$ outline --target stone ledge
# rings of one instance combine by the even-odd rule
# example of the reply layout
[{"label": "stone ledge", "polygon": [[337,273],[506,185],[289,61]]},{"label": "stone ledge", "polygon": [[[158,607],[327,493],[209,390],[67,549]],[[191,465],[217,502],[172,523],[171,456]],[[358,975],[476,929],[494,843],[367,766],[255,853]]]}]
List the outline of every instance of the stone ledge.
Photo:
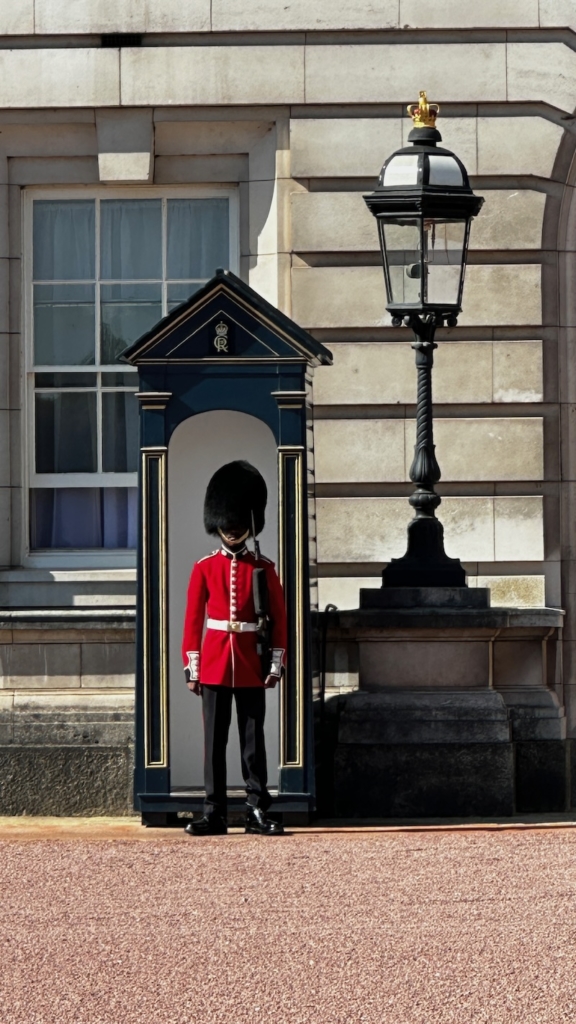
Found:
[{"label": "stone ledge", "polygon": [[54,569],[21,568],[0,570],[0,584],[27,583],[70,583],[85,582],[96,583],[123,582],[136,582],[137,578],[136,568],[94,569]]},{"label": "stone ledge", "polygon": [[135,608],[96,608],[19,609],[0,609],[0,629],[74,629],[80,626],[92,629],[122,629],[131,630],[135,629],[136,613]]},{"label": "stone ledge", "polygon": [[556,689],[562,681],[562,669],[557,650],[564,613],[561,609],[547,608],[521,609],[492,607],[484,609],[430,608],[360,609],[315,614],[314,621],[327,643],[327,687],[347,690],[384,691],[395,689],[458,691],[513,688],[518,689],[535,688]]},{"label": "stone ledge", "polygon": [[554,691],[542,688],[511,688],[503,688],[500,692],[509,712],[511,737],[514,741],[545,741],[566,739],[566,720],[563,707]]},{"label": "stone ledge", "polygon": [[382,586],[378,588],[360,588],[360,610],[371,609],[427,608],[442,609],[448,608],[467,609],[486,609],[490,604],[490,588],[459,586],[403,586],[393,587]]},{"label": "stone ledge", "polygon": [[52,608],[0,609],[0,644],[11,645],[53,643],[75,644],[88,643],[110,644],[115,643],[133,643],[135,639],[136,608],[115,608],[91,607],[87,608]]},{"label": "stone ledge", "polygon": [[107,702],[105,695],[98,694],[95,707],[85,702],[80,706],[53,705],[45,698],[39,701],[33,694],[26,699],[0,707],[0,744],[10,747],[15,747],[94,746],[121,748],[134,743],[134,715],[133,700],[122,696],[119,701]]},{"label": "stone ledge", "polygon": [[327,719],[337,720],[337,736],[339,744],[388,744],[481,743],[565,740],[566,736],[566,722],[563,708],[553,690],[541,688],[528,688],[446,691],[418,689],[388,689],[377,692],[356,691],[351,693],[331,696],[325,706]]},{"label": "stone ledge", "polygon": [[[424,630],[442,631],[446,630],[463,632],[472,637],[484,631],[511,630],[530,630],[532,635],[549,633],[550,629],[562,627],[564,614],[562,609],[550,608],[520,609],[491,607],[486,609],[431,608],[361,609],[329,613],[328,624],[328,634],[331,638],[336,634],[340,637],[352,637],[381,636],[391,631],[404,630],[410,632]],[[318,619],[322,621],[323,613],[318,613]]]}]

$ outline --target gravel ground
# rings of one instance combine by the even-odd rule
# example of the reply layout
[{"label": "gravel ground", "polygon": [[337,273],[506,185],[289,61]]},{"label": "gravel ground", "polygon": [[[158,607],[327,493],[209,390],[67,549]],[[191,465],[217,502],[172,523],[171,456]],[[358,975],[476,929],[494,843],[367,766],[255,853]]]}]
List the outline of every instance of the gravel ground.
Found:
[{"label": "gravel ground", "polygon": [[178,831],[145,832],[146,842],[133,838],[134,827],[76,835],[54,834],[19,842],[0,832],[0,1024],[318,1024],[427,1024],[573,1021],[576,1014],[576,828],[510,831],[309,831],[272,839],[239,835],[193,840]]}]

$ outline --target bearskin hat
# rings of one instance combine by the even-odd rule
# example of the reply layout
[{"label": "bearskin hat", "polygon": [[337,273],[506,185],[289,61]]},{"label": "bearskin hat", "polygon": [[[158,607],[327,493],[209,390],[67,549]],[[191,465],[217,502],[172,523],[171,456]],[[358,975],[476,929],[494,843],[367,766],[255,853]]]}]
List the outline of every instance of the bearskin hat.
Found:
[{"label": "bearskin hat", "polygon": [[264,529],[267,497],[267,489],[264,479],[258,470],[247,461],[239,460],[224,465],[215,472],[207,487],[204,506],[204,525],[208,534],[218,535],[218,530],[239,529],[243,531],[249,528],[252,533],[252,514],[256,536]]}]

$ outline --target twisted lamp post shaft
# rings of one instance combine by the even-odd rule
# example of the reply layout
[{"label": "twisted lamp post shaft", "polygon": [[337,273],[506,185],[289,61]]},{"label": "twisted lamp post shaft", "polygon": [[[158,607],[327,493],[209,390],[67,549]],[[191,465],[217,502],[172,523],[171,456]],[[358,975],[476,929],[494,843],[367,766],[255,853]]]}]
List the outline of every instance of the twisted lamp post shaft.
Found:
[{"label": "twisted lamp post shaft", "polygon": [[465,586],[466,574],[459,560],[448,557],[444,551],[443,526],[434,513],[442,501],[434,488],[442,476],[435,452],[433,428],[432,375],[436,319],[433,314],[425,317],[413,316],[405,320],[412,328],[416,337],[412,346],[415,351],[418,377],[416,425],[416,442],[409,476],[416,488],[408,500],[415,512],[415,517],[408,526],[408,547],[405,555],[399,559],[392,559],[383,574],[383,586],[396,587]]},{"label": "twisted lamp post shaft", "polygon": [[433,327],[432,338],[424,340],[417,338],[412,346],[416,353],[416,364],[418,376],[417,394],[416,439],[413,459],[409,475],[416,488],[409,500],[416,513],[416,517],[434,516],[435,511],[442,499],[434,492],[434,485],[441,479],[441,472],[435,454],[433,431],[432,380],[433,354],[436,345],[433,340]]}]

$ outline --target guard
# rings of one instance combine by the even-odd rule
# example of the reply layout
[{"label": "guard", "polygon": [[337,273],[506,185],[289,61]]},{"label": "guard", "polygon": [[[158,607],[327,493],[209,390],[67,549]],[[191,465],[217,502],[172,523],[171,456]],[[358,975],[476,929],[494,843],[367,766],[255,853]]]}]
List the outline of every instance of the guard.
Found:
[{"label": "guard", "polygon": [[[188,834],[197,836],[226,834],[226,749],[234,698],[240,739],[242,772],[247,792],[246,832],[264,835],[281,835],[284,827],[265,814],[272,801],[267,788],[267,771],[264,735],[265,690],[278,684],[285,660],[287,628],[283,591],[272,561],[261,556],[256,538],[264,527],[267,487],[259,471],[246,461],[235,461],[222,466],[209,481],[204,504],[204,523],[207,533],[221,537],[221,548],[195,563],[189,583],[182,649],[185,675],[189,690],[202,696],[205,746],[204,767],[205,795],[204,816],[185,827]],[[248,551],[246,540],[252,535],[256,552]],[[206,615],[206,634],[201,640]]]}]

